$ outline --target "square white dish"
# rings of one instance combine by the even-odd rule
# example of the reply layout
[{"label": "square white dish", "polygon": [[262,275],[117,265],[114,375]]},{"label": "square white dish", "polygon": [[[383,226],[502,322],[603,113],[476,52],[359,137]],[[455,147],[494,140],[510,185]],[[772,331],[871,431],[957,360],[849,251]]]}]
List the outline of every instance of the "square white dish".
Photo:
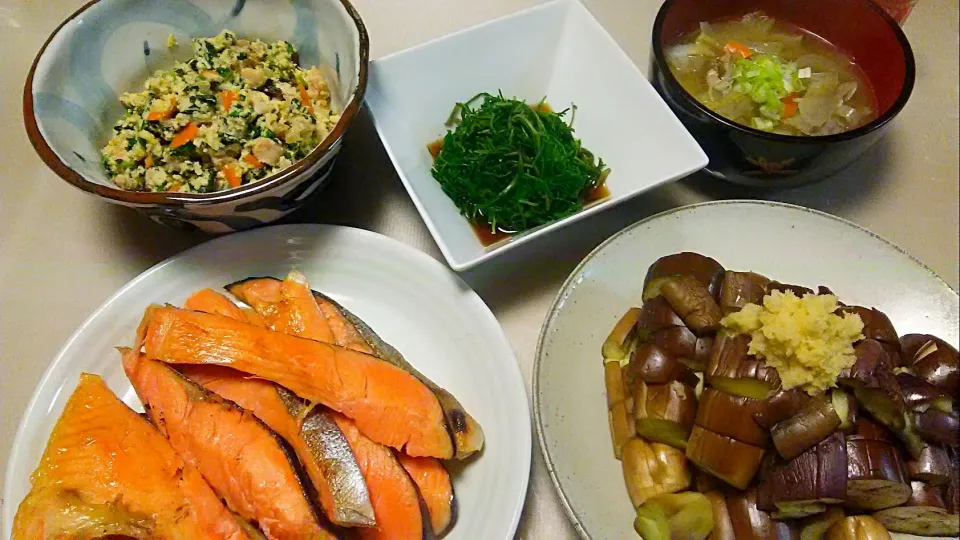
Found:
[{"label": "square white dish", "polygon": [[[367,99],[378,133],[402,181],[451,268],[460,272],[539,236],[573,223],[664,183],[681,178],[707,165],[706,155],[630,59],[582,4],[575,0],[555,0],[373,61]],[[544,98],[557,111],[576,104],[575,136],[612,169],[606,183],[611,195],[566,218],[516,235],[509,239],[485,248],[467,221],[431,175],[432,158],[426,146],[448,132],[444,124],[455,104],[484,91],[534,103]]]}]

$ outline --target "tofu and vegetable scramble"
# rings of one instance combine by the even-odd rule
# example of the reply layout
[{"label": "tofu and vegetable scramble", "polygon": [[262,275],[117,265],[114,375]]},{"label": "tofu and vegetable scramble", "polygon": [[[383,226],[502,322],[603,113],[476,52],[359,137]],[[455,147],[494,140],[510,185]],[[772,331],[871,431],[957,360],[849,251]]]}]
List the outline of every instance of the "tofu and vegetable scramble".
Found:
[{"label": "tofu and vegetable scramble", "polygon": [[124,94],[119,98],[127,111],[113,129],[115,134],[101,151],[103,165],[115,184],[122,189],[155,192],[208,193],[245,185],[285,169],[311,152],[336,125],[340,115],[331,110],[330,92],[326,81],[317,67],[305,70],[297,66],[297,50],[290,43],[239,39],[231,31],[224,31],[215,37],[192,39],[193,56],[188,62],[178,62],[171,70],[159,70],[145,82],[145,91]]}]

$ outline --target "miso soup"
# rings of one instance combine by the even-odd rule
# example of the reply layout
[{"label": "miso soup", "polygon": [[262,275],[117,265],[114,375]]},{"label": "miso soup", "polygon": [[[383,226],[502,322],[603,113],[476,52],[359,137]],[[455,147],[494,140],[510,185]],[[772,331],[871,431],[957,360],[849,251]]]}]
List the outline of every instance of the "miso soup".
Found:
[{"label": "miso soup", "polygon": [[706,107],[730,120],[756,129],[779,134],[801,136],[824,136],[851,130],[872,121],[877,115],[876,99],[869,82],[851,58],[819,37],[796,27],[757,12],[738,19],[701,23],[699,29],[684,36],[666,51],[667,61],[672,73],[686,90]]}]

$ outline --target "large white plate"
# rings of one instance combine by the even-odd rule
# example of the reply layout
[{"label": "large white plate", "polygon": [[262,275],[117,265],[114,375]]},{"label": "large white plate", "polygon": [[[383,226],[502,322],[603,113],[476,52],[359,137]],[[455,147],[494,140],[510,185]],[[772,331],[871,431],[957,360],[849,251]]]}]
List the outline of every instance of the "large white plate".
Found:
[{"label": "large white plate", "polygon": [[320,225],[293,225],[267,228],[216,239],[156,265],[126,285],[92,314],[66,343],[43,377],[23,417],[8,461],[3,510],[4,538],[9,537],[15,510],[29,488],[29,477],[38,462],[50,432],[81,372],[99,373],[119,396],[139,409],[139,403],[123,373],[114,345],[130,344],[144,308],[151,303],[182,303],[192,291],[205,287],[218,287],[249,276],[283,276],[291,269],[303,270],[313,287],[330,295],[364,320],[388,342],[397,347],[416,368],[454,394],[481,425],[487,438],[482,454],[465,465],[452,467],[460,517],[448,538],[512,538],[520,516],[528,481],[531,453],[530,421],[523,381],[513,352],[494,315],[469,287],[433,258],[391,239],[364,230]]},{"label": "large white plate", "polygon": [[547,318],[540,337],[533,382],[535,418],[547,466],[569,516],[583,537],[596,539],[636,537],[632,525],[635,515],[626,492],[619,462],[613,457],[608,426],[600,345],[619,317],[641,297],[642,283],[647,269],[658,257],[682,251],[694,251],[715,258],[728,269],[756,271],[778,280],[810,286],[827,285],[846,303],[875,306],[889,315],[900,334],[918,332],[936,334],[956,346],[958,341],[958,294],[918,261],[887,241],[853,224],[829,215],[790,205],[756,201],[730,201],[701,204],[671,210],[635,224],[613,236],[585,258],[564,284]]}]

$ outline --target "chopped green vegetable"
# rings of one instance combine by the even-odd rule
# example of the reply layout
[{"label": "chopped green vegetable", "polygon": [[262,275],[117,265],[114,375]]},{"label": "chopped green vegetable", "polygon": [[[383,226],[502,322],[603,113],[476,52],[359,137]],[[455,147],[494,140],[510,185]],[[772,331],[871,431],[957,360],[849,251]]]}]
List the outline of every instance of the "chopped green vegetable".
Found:
[{"label": "chopped green vegetable", "polygon": [[[585,198],[604,183],[608,172],[601,159],[596,161],[574,136],[572,126],[563,121],[567,110],[557,113],[544,110],[543,102],[535,106],[499,95],[482,93],[466,102],[457,104],[447,124],[457,126],[444,137],[442,146],[431,173],[467,219],[487,225],[493,230],[510,233],[525,230],[569,216],[582,209]],[[474,108],[473,104],[481,100],[481,106]]]}]

